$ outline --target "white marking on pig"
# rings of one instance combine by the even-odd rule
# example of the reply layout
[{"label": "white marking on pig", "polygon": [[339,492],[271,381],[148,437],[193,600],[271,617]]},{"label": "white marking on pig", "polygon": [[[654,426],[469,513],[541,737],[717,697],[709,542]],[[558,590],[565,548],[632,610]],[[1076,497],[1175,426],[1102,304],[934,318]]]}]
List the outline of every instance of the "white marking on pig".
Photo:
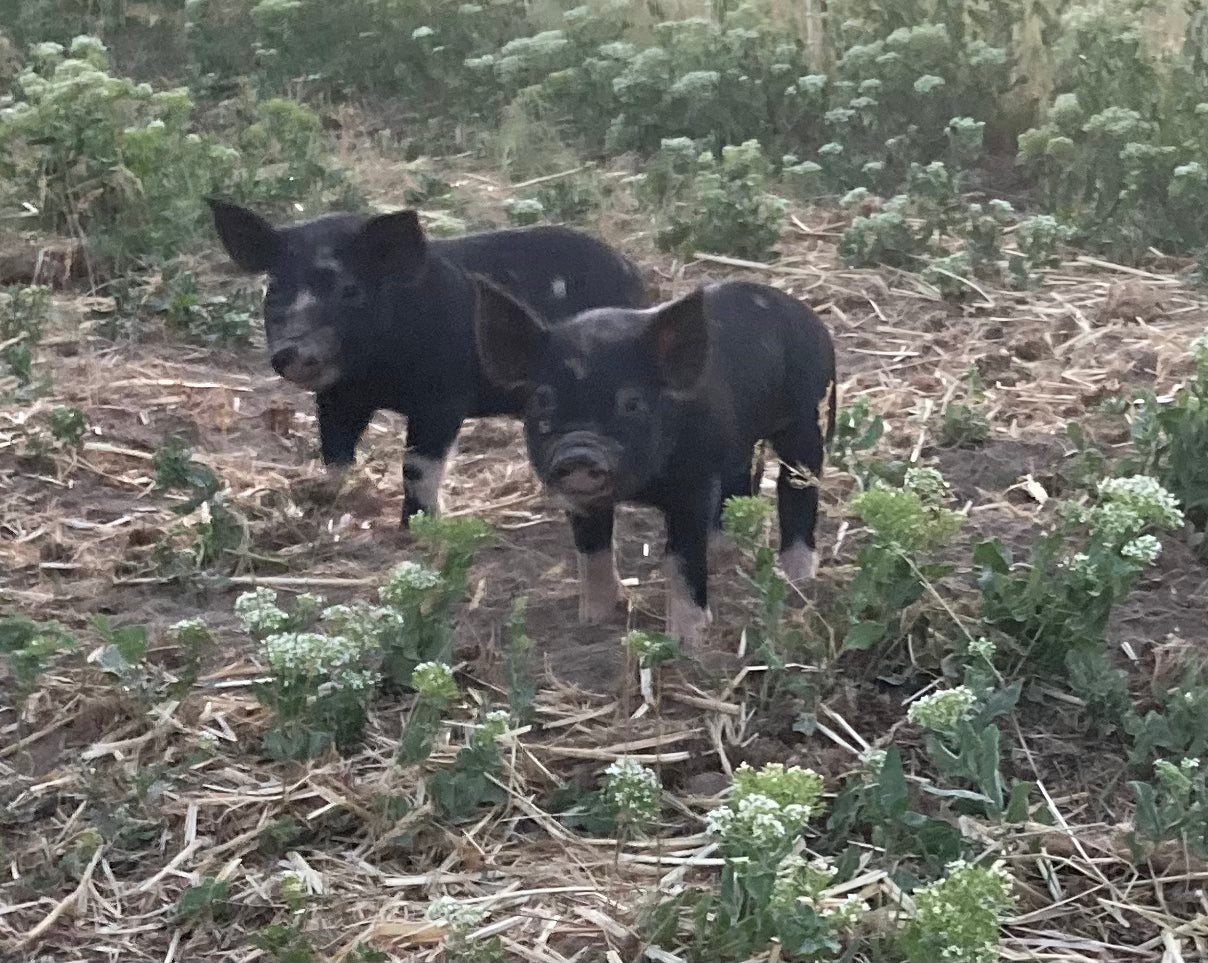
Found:
[{"label": "white marking on pig", "polygon": [[315,268],[323,270],[334,270],[338,271],[342,269],[342,265],[334,256],[331,248],[327,247],[322,247],[316,253],[314,264]]},{"label": "white marking on pig", "polygon": [[712,623],[712,615],[707,606],[703,608],[697,606],[683,573],[680,561],[673,556],[668,556],[663,564],[667,588],[666,603],[666,632],[688,646],[698,645],[704,641],[708,626]]},{"label": "white marking on pig", "polygon": [[791,582],[798,582],[812,579],[816,576],[817,568],[817,556],[815,551],[807,546],[803,541],[796,541],[780,553],[780,566]]},{"label": "white marking on pig", "polygon": [[567,294],[567,284],[564,278],[558,277],[553,280],[551,284],[551,292],[554,298],[559,299],[564,299]]},{"label": "white marking on pig", "polygon": [[587,366],[583,358],[576,356],[571,356],[565,362],[566,366],[577,380],[582,380],[586,377],[587,371]]},{"label": "white marking on pig", "polygon": [[295,299],[289,307],[286,312],[288,320],[292,320],[297,316],[302,314],[319,304],[318,300],[308,288],[302,288]]},{"label": "white marking on pig", "polygon": [[425,513],[429,515],[438,515],[442,512],[441,499],[441,487],[448,459],[432,458],[408,453],[406,463],[418,477],[404,479],[404,486]]},{"label": "white marking on pig", "polygon": [[614,614],[616,607],[627,598],[616,567],[614,551],[610,545],[608,549],[593,553],[579,553],[577,557],[580,582],[580,596],[579,617],[580,623],[596,623],[605,621]]},{"label": "white marking on pig", "polygon": [[762,309],[767,309],[769,306],[769,301],[763,296],[757,294],[753,296],[753,300],[756,306]]},{"label": "white marking on pig", "polygon": [[828,381],[822,396],[817,405],[817,422],[821,436],[825,439],[831,423],[830,408],[830,396],[834,385],[834,381]]}]

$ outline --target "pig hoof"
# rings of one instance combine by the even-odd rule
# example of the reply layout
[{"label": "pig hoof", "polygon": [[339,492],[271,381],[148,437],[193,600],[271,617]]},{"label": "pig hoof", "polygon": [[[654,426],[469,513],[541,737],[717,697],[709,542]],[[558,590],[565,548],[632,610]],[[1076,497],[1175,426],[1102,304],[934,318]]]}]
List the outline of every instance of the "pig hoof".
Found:
[{"label": "pig hoof", "polygon": [[781,554],[780,565],[785,574],[791,582],[796,582],[813,579],[816,575],[817,569],[817,558],[815,550],[810,548],[803,543],[796,543]]},{"label": "pig hoof", "polygon": [[711,555],[720,559],[738,558],[738,546],[732,536],[722,530],[715,530],[710,533],[708,541],[708,550]]},{"label": "pig hoof", "polygon": [[618,582],[614,591],[604,594],[591,597],[581,593],[579,609],[579,621],[584,624],[595,624],[609,621],[616,613],[618,608],[628,602],[627,595]]},{"label": "pig hoof", "polygon": [[709,607],[699,608],[693,604],[670,605],[666,623],[667,634],[675,638],[688,647],[700,645],[705,639],[709,627],[713,620]]}]

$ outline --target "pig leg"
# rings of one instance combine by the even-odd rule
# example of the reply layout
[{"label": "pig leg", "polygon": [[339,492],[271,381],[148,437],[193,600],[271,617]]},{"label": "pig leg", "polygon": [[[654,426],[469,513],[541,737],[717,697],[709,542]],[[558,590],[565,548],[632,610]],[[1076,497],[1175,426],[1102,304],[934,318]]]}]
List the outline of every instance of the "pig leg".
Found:
[{"label": "pig leg", "polygon": [[583,623],[605,622],[627,598],[616,568],[613,538],[614,510],[609,507],[589,514],[571,514],[571,522],[577,554],[580,585],[579,621]]},{"label": "pig leg", "polygon": [[773,440],[776,452],[782,462],[777,482],[781,569],[793,582],[814,578],[817,568],[815,535],[819,501],[819,484],[823,468],[825,450],[822,435],[813,417],[805,416],[797,420],[795,424]]},{"label": "pig leg", "polygon": [[711,489],[703,492],[682,492],[683,502],[666,512],[668,533],[664,564],[667,591],[666,610],[667,633],[689,645],[700,644],[712,619],[708,606],[707,583],[708,536],[714,509]]},{"label": "pig leg", "polygon": [[321,457],[326,467],[337,470],[345,469],[355,462],[356,447],[376,409],[338,392],[324,392],[316,395],[316,407],[320,438]]},{"label": "pig leg", "polygon": [[722,532],[722,515],[726,501],[733,497],[745,497],[758,494],[758,487],[764,471],[764,460],[762,455],[757,458],[753,457],[749,462],[721,476],[720,492],[712,522],[711,539]]},{"label": "pig leg", "polygon": [[400,529],[407,529],[412,516],[422,511],[427,515],[438,515],[441,511],[440,491],[447,463],[451,455],[462,420],[460,415],[443,412],[426,412],[422,415],[409,417],[406,436],[407,448],[403,470],[404,488],[404,501]]}]

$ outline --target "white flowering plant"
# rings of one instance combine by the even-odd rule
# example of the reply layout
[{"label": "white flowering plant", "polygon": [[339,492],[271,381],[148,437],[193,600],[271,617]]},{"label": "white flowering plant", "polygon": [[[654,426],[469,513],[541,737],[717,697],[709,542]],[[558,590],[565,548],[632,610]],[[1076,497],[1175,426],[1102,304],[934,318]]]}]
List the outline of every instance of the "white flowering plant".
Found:
[{"label": "white flowering plant", "polygon": [[399,763],[412,764],[424,761],[430,754],[434,740],[441,728],[445,708],[459,696],[459,690],[452,670],[446,663],[430,661],[418,664],[412,671],[410,683],[416,694],[416,698],[399,742],[398,755]]},{"label": "white flowering plant", "polygon": [[[1011,639],[1014,649],[1042,674],[1069,676],[1096,713],[1109,720],[1127,711],[1128,701],[1121,678],[1108,664],[1103,639],[1113,608],[1129,593],[1140,574],[1157,560],[1161,546],[1154,532],[1178,529],[1185,518],[1174,496],[1155,479],[1144,475],[1102,479],[1091,505],[1065,501],[1057,506],[1058,527],[1036,540],[1028,564],[1016,564],[1009,549],[998,539],[983,540],[975,548],[985,621]],[[1081,541],[1080,550],[1070,551],[1073,541]]]},{"label": "white flowering plant", "polygon": [[468,743],[459,749],[452,767],[436,769],[429,778],[429,790],[434,801],[444,817],[456,821],[470,818],[481,804],[502,802],[507,796],[495,778],[501,769],[499,742],[511,725],[510,713],[503,709],[488,710],[470,732]]},{"label": "white flowering plant", "polygon": [[994,963],[999,960],[1000,930],[1003,916],[1014,908],[1013,880],[1001,861],[987,867],[956,860],[948,866],[945,878],[913,891],[916,914],[905,935],[905,949],[909,959],[939,963]]},{"label": "white flowering plant", "polygon": [[[1147,390],[1134,397],[1130,426],[1133,453],[1127,464],[1134,471],[1153,475],[1176,498],[1188,521],[1197,533],[1203,533],[1208,526],[1208,461],[1203,456],[1208,447],[1208,331],[1199,335],[1188,348],[1194,373],[1176,389],[1172,397],[1159,399],[1153,390]],[[1208,539],[1201,539],[1196,548],[1201,558],[1208,557]]]},{"label": "white flowering plant", "polygon": [[641,829],[658,818],[661,806],[661,783],[657,773],[626,756],[611,763],[606,770],[605,798],[615,811],[617,827]]},{"label": "white flowering plant", "polygon": [[[720,886],[715,890],[690,889],[659,903],[653,911],[653,942],[665,945],[673,941],[692,947],[688,959],[748,959],[773,942],[779,942],[784,959],[821,960],[837,957],[842,950],[842,935],[857,925],[866,909],[861,901],[830,894],[838,869],[827,859],[802,856],[802,832],[808,820],[821,812],[822,778],[811,770],[771,763],[756,770],[745,764],[737,769],[727,804],[708,813],[706,829],[725,859]],[[696,921],[684,931],[685,921]]]},{"label": "white flowering plant", "polygon": [[1138,855],[1145,853],[1146,844],[1153,846],[1170,841],[1176,841],[1197,859],[1208,859],[1208,775],[1199,757],[1184,757],[1177,764],[1165,758],[1154,761],[1154,779],[1150,782],[1135,780],[1128,783],[1138,802],[1129,841]]},{"label": "white flowering plant", "polygon": [[[1018,681],[1002,689],[976,689],[968,684],[940,690],[921,697],[909,705],[907,720],[924,730],[927,750],[941,775],[958,786],[955,791],[944,787],[936,789],[938,793],[956,796],[958,808],[971,808],[978,814],[994,819],[1004,817],[1017,821],[1025,816],[1032,783],[1018,782],[1012,786],[1009,800],[1000,765],[1000,732],[994,720],[1012,710],[1017,704],[1023,681]],[[968,677],[977,677],[976,665],[966,669]]]},{"label": "white flowering plant", "polygon": [[952,572],[952,566],[929,559],[961,530],[964,516],[944,506],[950,492],[946,481],[937,469],[924,466],[906,467],[900,488],[880,480],[852,498],[848,509],[863,522],[872,537],[857,553],[857,572],[850,585],[849,628],[843,644],[845,649],[863,650],[882,642],[900,640],[910,628],[905,618],[906,609],[921,599],[927,583],[937,581]]},{"label": "white flowering plant", "polygon": [[776,862],[789,850],[810,818],[818,811],[823,785],[821,777],[811,770],[794,766],[786,769],[781,763],[770,763],[756,770],[744,763],[734,773],[734,782],[726,804],[708,813],[706,832],[718,841],[720,850],[728,857],[747,860]]},{"label": "white flowering plant", "polygon": [[428,516],[421,512],[410,520],[411,533],[425,549],[427,562],[405,561],[393,568],[378,594],[382,605],[393,614],[394,624],[378,635],[383,654],[382,674],[390,687],[397,690],[406,688],[414,667],[426,661],[448,662],[452,654],[454,617],[453,605],[466,594],[468,572],[475,551],[491,533],[489,526],[481,520],[465,517]]},{"label": "white flowering plant", "polygon": [[[264,587],[239,595],[234,608],[245,630],[259,641],[260,657],[268,678],[257,686],[257,698],[273,712],[273,720],[265,734],[265,749],[273,758],[294,759],[314,758],[332,745],[343,753],[358,742],[367,719],[368,702],[380,677],[374,666],[376,652],[367,636],[326,631],[334,626],[327,620],[322,597],[305,594],[298,597],[290,614],[277,605],[277,593]],[[196,627],[180,624],[179,635],[197,634]]]},{"label": "white flowering plant", "polygon": [[[760,602],[760,610],[755,632],[755,649],[760,657],[774,665],[783,663],[790,640],[786,638],[783,617],[786,602],[789,596],[790,584],[777,564],[777,556],[768,539],[768,524],[774,513],[774,505],[768,498],[759,495],[730,497],[724,504],[722,514],[722,529],[752,559],[751,571],[739,573],[755,591]],[[801,480],[806,485],[810,480]]]}]

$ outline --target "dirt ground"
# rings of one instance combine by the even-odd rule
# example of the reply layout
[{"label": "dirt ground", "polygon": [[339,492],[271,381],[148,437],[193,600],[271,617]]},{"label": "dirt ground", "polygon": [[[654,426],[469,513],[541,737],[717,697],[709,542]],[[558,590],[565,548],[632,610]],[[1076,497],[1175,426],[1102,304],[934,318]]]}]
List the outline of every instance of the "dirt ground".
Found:
[{"label": "dirt ground", "polygon": [[[601,959],[636,947],[631,893],[709,863],[700,817],[734,765],[774,760],[815,766],[833,791],[860,746],[884,741],[912,695],[907,653],[795,669],[826,683],[821,729],[802,724],[795,707],[758,707],[758,668],[744,670],[743,633],[755,606],[730,553],[714,560],[712,650],[666,683],[657,712],[645,709],[619,640],[626,627],[662,627],[662,523],[651,511],[623,509],[617,530],[621,575],[632,583],[631,613],[606,626],[579,626],[570,530],[525,463],[518,425],[504,418],[467,424],[443,492],[447,511],[483,515],[498,531],[471,571],[472,598],[458,629],[458,654],[473,692],[497,694],[502,683],[499,638],[514,596],[528,595],[528,625],[542,664],[539,724],[514,744],[508,802],[475,825],[411,835],[375,810],[376,800],[416,788],[390,765],[403,707],[383,708],[364,755],[304,769],[256,762],[256,733],[264,718],[248,687],[259,669],[231,614],[235,596],[260,581],[287,593],[319,590],[330,602],[370,597],[391,566],[415,551],[396,526],[401,506],[401,420],[380,414],[365,437],[354,481],[337,497],[323,487],[310,398],[271,375],[260,344],[241,352],[202,349],[164,338],[110,340],[103,336],[106,301],[61,291],[43,357],[55,390],[32,405],[0,407],[0,609],[57,619],[87,638],[95,615],[150,627],[152,660],[173,668],[165,627],[182,618],[204,617],[220,639],[197,689],[176,702],[148,707],[109,684],[77,654],[55,664],[32,699],[0,701],[4,876],[0,891],[0,954],[15,959],[255,959],[244,936],[277,917],[269,878],[284,865],[314,873],[314,945],[335,956],[362,938],[402,959],[431,959],[439,934],[422,922],[423,906],[442,891],[486,898],[510,950],[525,959]],[[1021,552],[1044,527],[1072,448],[1062,426],[1078,419],[1108,452],[1128,442],[1122,418],[1087,413],[1106,394],[1144,383],[1168,392],[1186,372],[1186,347],[1208,324],[1208,303],[1165,270],[1139,271],[1078,259],[1047,275],[1037,291],[990,291],[954,308],[910,273],[846,271],[835,260],[836,224],[800,210],[775,266],[755,270],[708,258],[686,266],[653,254],[636,214],[605,224],[605,233],[640,258],[665,297],[707,279],[745,275],[780,286],[811,303],[835,333],[843,404],[863,395],[890,424],[884,450],[938,464],[970,518],[958,556],[978,537],[996,535]],[[1052,893],[1036,866],[1006,947],[1014,959],[1161,959],[1160,919],[1125,907],[1135,879],[1107,841],[1102,882],[1067,872]],[[1130,808],[1121,751],[1082,731],[1068,696],[1042,689],[1030,693],[1008,763],[1021,778],[1039,779],[1083,846],[1108,837]],[[1164,537],[1164,559],[1119,612],[1110,637],[1139,699],[1208,639],[1208,572],[1178,539]],[[153,490],[150,457],[168,434],[181,434],[220,476],[248,522],[234,575],[165,576],[157,553],[180,520],[170,510],[181,498]],[[612,758],[647,754],[680,798],[677,831],[658,844],[574,839],[533,800],[563,779],[590,781]],[[842,510],[854,481],[834,470],[824,478],[820,578],[792,608],[824,652],[844,629],[825,623],[826,599],[844,591],[860,532]],[[81,407],[91,429],[79,455],[36,465],[19,456],[22,425],[58,403]],[[974,450],[936,448],[939,414],[973,366],[986,384],[991,441]],[[237,927],[177,926],[170,912],[181,889],[201,876],[226,873],[241,907]],[[91,869],[67,872],[62,857],[86,823],[111,840]],[[1191,889],[1166,890],[1165,919],[1202,912]],[[264,844],[265,830],[287,817],[305,827],[280,851]],[[954,609],[962,611],[974,583],[966,567],[943,585]],[[509,189],[479,173],[456,187],[483,191],[491,211]],[[138,779],[162,781],[155,804],[125,802]],[[1069,836],[1036,844],[1057,861]],[[206,276],[229,280],[214,260]]]}]

